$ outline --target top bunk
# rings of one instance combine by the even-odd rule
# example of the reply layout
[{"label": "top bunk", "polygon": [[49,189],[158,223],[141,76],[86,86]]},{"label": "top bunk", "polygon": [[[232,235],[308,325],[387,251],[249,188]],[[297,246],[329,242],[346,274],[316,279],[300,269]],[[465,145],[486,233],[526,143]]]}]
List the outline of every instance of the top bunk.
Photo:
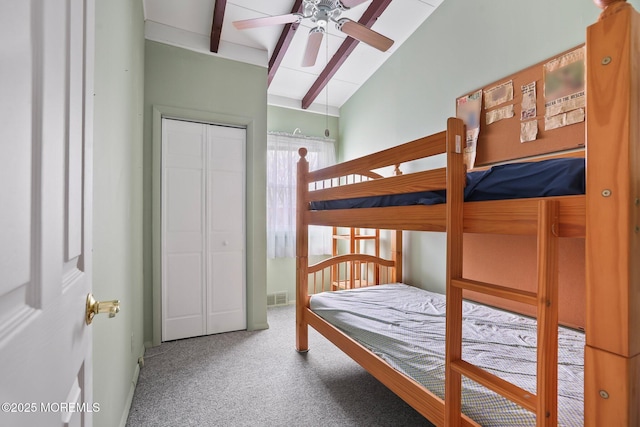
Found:
[{"label": "top bunk", "polygon": [[[585,228],[585,209],[584,152],[563,154],[558,158],[495,166],[465,173],[466,168],[463,143],[466,139],[465,125],[461,119],[450,118],[444,131],[362,157],[309,173],[305,149],[300,150],[298,182],[301,220],[304,224],[317,225],[424,231],[446,231],[446,210],[447,188],[460,187],[465,200],[464,215],[465,232],[475,232],[531,235],[536,233],[539,197],[552,197],[559,201],[560,217],[559,233],[563,237],[583,237]],[[400,172],[401,164],[443,155],[447,156],[447,167],[407,173]],[[383,177],[376,171],[387,168],[395,171],[391,176]]]}]

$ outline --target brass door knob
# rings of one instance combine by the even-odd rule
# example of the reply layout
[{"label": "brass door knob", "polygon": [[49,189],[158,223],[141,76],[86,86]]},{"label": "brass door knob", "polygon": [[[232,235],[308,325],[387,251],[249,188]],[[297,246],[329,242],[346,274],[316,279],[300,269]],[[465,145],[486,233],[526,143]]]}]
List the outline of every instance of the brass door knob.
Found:
[{"label": "brass door knob", "polygon": [[114,317],[120,310],[120,300],[104,301],[97,301],[90,292],[87,296],[86,309],[86,316],[85,318],[87,325],[90,325],[95,315],[101,313],[108,313],[109,317],[110,318]]}]

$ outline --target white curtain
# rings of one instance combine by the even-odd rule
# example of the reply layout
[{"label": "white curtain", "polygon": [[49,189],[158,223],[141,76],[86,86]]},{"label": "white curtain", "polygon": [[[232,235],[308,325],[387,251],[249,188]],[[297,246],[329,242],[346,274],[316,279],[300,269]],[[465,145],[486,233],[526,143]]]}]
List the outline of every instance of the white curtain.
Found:
[{"label": "white curtain", "polygon": [[[296,237],[296,183],[297,163],[299,159],[298,149],[304,146],[308,151],[307,158],[310,170],[314,170],[335,164],[335,141],[331,139],[318,138],[282,133],[268,132],[267,167],[267,254],[269,258],[295,257]],[[309,231],[309,255],[331,254],[331,228],[312,226]]]}]

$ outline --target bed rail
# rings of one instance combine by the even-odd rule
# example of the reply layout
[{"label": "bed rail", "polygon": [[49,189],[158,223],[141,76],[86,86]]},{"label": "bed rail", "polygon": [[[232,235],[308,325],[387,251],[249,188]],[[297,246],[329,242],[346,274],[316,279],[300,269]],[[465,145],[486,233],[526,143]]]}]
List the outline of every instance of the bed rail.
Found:
[{"label": "bed rail", "polygon": [[[400,172],[399,168],[401,164],[446,152],[446,132],[441,132],[436,134],[419,139],[359,158],[307,173],[303,185],[309,189],[306,202],[310,202],[382,195],[399,194],[422,191],[440,190],[446,188],[445,168],[404,174]],[[373,171],[388,167],[394,167],[394,176],[384,177]],[[301,160],[306,162],[306,149],[299,149]],[[366,177],[371,179],[360,179],[356,177]]]}]

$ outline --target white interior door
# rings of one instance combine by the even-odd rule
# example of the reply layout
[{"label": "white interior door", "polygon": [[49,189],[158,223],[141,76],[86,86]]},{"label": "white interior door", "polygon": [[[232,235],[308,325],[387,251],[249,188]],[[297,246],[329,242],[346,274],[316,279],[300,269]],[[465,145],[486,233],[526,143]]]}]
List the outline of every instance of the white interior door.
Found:
[{"label": "white interior door", "polygon": [[0,174],[0,400],[0,426],[91,426],[92,413],[100,408],[92,402],[91,328],[85,324],[85,304],[91,285],[91,170],[93,47],[93,0],[0,0]]},{"label": "white interior door", "polygon": [[162,334],[163,341],[242,329],[246,329],[245,240],[245,156],[246,130],[242,129],[169,119],[163,119],[162,130]]}]

